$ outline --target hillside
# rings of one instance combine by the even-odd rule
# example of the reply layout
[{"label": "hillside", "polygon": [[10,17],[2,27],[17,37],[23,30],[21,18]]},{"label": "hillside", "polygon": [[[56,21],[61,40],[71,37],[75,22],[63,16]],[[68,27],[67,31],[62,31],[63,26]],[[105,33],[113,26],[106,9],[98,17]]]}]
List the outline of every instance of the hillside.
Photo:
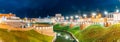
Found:
[{"label": "hillside", "polygon": [[3,29],[0,29],[0,42],[2,41],[5,42],[52,42],[53,37],[45,35],[40,34],[33,30],[25,31],[15,31],[11,30],[11,31]]},{"label": "hillside", "polygon": [[106,28],[99,25],[93,25],[89,26],[85,29],[81,31],[75,35],[80,42],[120,42],[120,35],[119,37],[120,33],[120,24],[115,24]]},{"label": "hillside", "polygon": [[73,28],[69,28],[69,26],[65,26],[55,25],[54,27],[54,31],[55,29],[67,31],[72,33],[79,41],[80,42],[120,42],[120,24],[115,24],[111,26],[107,27],[104,27],[98,24],[94,25],[91,25],[82,30],[78,29],[81,27],[75,26]]}]

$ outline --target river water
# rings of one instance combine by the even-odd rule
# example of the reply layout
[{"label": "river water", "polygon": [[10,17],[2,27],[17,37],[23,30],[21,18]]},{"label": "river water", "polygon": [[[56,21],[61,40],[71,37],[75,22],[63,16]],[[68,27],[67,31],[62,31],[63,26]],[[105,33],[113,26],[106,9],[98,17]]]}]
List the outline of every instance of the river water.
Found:
[{"label": "river water", "polygon": [[69,33],[61,31],[57,31],[56,34],[56,38],[55,42],[77,42]]}]

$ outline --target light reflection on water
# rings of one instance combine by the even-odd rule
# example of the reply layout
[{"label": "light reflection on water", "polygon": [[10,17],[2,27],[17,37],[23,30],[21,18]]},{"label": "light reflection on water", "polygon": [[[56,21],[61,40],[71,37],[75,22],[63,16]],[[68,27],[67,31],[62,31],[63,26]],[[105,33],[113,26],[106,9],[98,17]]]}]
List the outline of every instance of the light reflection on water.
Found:
[{"label": "light reflection on water", "polygon": [[56,34],[56,38],[55,42],[75,42],[75,41],[70,35],[70,34],[62,32],[57,32]]}]

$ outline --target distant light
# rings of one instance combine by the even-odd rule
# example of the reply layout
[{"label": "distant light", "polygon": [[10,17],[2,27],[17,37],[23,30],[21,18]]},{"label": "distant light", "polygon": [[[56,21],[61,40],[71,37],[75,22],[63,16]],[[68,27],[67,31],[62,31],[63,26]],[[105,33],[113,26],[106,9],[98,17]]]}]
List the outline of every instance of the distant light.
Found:
[{"label": "distant light", "polygon": [[80,16],[76,15],[75,18],[78,18]]},{"label": "distant light", "polygon": [[11,14],[13,13],[8,13]]},{"label": "distant light", "polygon": [[59,33],[56,35],[61,36],[61,34]]},{"label": "distant light", "polygon": [[49,28],[45,27],[43,28],[47,29]]},{"label": "distant light", "polygon": [[116,9],[117,14],[119,11],[119,9]]},{"label": "distant light", "polygon": [[65,38],[68,39],[70,37],[66,35]]},{"label": "distant light", "polygon": [[73,16],[70,16],[71,19],[73,19]]},{"label": "distant light", "polygon": [[66,19],[69,19],[69,17],[66,17]]},{"label": "distant light", "polygon": [[88,15],[84,14],[82,15],[85,17]]},{"label": "distant light", "polygon": [[93,16],[97,15],[95,14],[97,13],[92,13]]},{"label": "distant light", "polygon": [[43,28],[38,28],[41,30]]},{"label": "distant light", "polygon": [[109,13],[106,11],[104,11],[104,14],[107,15]]}]

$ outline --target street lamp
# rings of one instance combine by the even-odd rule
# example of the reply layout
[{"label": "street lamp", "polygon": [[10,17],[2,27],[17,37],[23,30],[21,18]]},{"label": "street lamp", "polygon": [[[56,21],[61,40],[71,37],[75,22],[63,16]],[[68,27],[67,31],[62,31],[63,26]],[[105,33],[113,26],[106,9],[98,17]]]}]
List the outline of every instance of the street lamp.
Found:
[{"label": "street lamp", "polygon": [[66,17],[66,19],[69,19],[69,17]]},{"label": "street lamp", "polygon": [[85,14],[82,15],[86,18],[88,16]]},{"label": "street lamp", "polygon": [[85,22],[86,20],[87,15],[85,14],[83,14],[84,19],[85,17]]},{"label": "street lamp", "polygon": [[92,16],[96,16],[96,13],[92,13]]},{"label": "street lamp", "polygon": [[76,14],[75,18],[79,18],[78,14],[77,16]]},{"label": "street lamp", "polygon": [[93,12],[92,14],[92,18],[95,18],[96,14],[96,13]]},{"label": "street lamp", "polygon": [[106,11],[104,11],[104,14],[107,15],[109,13]]},{"label": "street lamp", "polygon": [[105,17],[107,17],[108,13],[107,11],[104,11]]},{"label": "street lamp", "polygon": [[119,11],[119,9],[116,9],[117,14]]},{"label": "street lamp", "polygon": [[73,19],[73,16],[70,16],[71,19]]}]

